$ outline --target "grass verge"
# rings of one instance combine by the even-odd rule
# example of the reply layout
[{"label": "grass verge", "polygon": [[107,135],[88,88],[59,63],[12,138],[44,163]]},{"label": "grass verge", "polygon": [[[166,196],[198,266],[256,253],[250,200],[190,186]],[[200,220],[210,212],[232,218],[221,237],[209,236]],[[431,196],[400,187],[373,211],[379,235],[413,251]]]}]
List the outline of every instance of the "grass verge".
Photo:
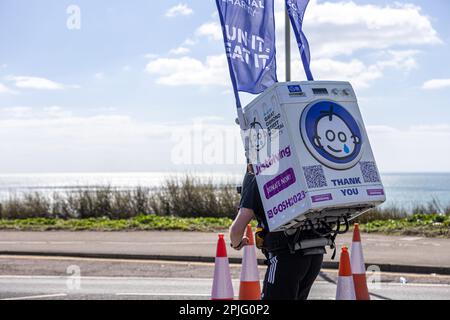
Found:
[{"label": "grass verge", "polygon": [[[16,220],[0,220],[0,230],[35,231],[138,231],[147,231],[151,230],[160,231],[189,231],[212,232],[222,231],[228,229],[232,222],[230,218],[207,218],[203,217],[197,218],[184,218],[169,216],[145,215],[141,215],[133,218],[113,220],[106,218],[70,219],[66,220],[50,218],[32,218]],[[430,214],[417,214],[404,218],[381,220],[376,220],[364,223],[361,223],[361,231],[369,233],[381,233],[395,235],[412,235],[417,236],[450,238],[450,215]]]},{"label": "grass verge", "polygon": [[361,225],[361,231],[369,233],[381,233],[395,235],[405,235],[429,237],[441,237],[450,238],[450,214],[415,214],[408,217],[398,219],[376,220],[365,223]]},{"label": "grass verge", "polygon": [[184,218],[168,216],[163,217],[154,215],[143,215],[128,219],[118,219],[114,220],[107,218],[67,219],[69,220],[54,218],[31,218],[15,220],[0,220],[0,230],[33,231],[147,231],[151,230],[160,231],[169,231],[173,230],[184,231],[195,231],[208,232],[226,229],[231,225],[232,220],[228,218],[201,217],[197,218]]}]

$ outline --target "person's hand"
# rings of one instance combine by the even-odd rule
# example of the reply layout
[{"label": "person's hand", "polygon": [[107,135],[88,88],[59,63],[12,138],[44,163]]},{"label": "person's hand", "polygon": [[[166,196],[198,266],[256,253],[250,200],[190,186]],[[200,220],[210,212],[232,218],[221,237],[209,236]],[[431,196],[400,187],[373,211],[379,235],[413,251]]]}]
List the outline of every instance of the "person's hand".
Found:
[{"label": "person's hand", "polygon": [[238,251],[240,251],[244,246],[248,245],[249,241],[249,238],[245,236],[244,236],[239,244],[235,246],[232,243],[232,248]]}]

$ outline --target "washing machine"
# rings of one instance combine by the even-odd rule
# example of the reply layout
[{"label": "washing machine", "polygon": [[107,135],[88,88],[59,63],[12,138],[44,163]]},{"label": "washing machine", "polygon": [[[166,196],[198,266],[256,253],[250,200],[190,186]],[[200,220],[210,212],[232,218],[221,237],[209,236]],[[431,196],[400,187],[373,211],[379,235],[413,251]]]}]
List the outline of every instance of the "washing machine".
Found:
[{"label": "washing machine", "polygon": [[360,111],[355,92],[349,82],[315,81],[311,82],[300,82],[278,83],[268,89],[243,109],[249,129],[243,132],[243,139],[256,176],[257,182],[270,231],[283,231],[300,227],[315,228],[323,224],[334,225],[348,222],[386,201],[385,192]]}]

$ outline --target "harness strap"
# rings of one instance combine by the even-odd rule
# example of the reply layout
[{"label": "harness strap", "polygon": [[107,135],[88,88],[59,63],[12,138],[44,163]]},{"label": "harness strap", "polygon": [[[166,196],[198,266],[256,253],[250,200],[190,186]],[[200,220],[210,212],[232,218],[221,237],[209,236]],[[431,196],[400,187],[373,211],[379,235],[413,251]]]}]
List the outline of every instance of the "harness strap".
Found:
[{"label": "harness strap", "polygon": [[297,244],[300,237],[301,231],[302,231],[301,228],[298,228],[295,233],[292,241],[289,241],[289,237],[288,240],[288,246],[291,254],[295,254],[296,248],[296,244]]},{"label": "harness strap", "polygon": [[[348,219],[345,215],[343,216],[338,218],[337,221],[336,228],[334,231],[333,229],[330,225],[330,224],[323,220],[319,221],[319,223],[323,225],[327,231],[326,233],[321,233],[316,230],[312,221],[308,219],[308,223],[312,230],[315,234],[322,237],[326,237],[330,238],[331,242],[330,248],[333,249],[333,253],[331,259],[333,260],[335,259],[337,250],[335,242],[337,235],[344,234],[348,232],[350,227],[349,224]],[[341,232],[341,217],[344,221],[345,225],[345,229]]]},{"label": "harness strap", "polygon": [[[315,228],[312,220],[307,220],[307,223],[311,229],[314,234],[320,238],[327,238],[331,241],[330,247],[333,251],[332,258],[333,261],[335,259],[337,250],[335,240],[336,242],[337,235],[344,234],[348,232],[350,227],[349,222],[347,216],[343,215],[337,219],[336,226],[335,230],[327,221],[323,220],[318,221],[319,227],[321,226],[326,232],[319,232],[317,228]],[[298,245],[301,234],[304,228],[298,228],[295,233],[296,234],[290,236],[284,233],[285,238],[275,238],[277,239],[270,238],[264,240],[265,248],[270,251],[275,251],[282,250],[288,248],[290,253],[293,254],[298,250]],[[341,218],[345,225],[344,230],[341,230],[342,223]]]}]

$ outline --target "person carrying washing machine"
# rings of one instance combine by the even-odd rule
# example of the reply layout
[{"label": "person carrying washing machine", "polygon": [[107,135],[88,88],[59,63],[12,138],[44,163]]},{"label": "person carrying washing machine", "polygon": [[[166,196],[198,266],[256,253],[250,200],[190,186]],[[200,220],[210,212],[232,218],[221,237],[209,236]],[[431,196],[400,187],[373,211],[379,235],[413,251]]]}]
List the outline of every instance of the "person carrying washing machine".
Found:
[{"label": "person carrying washing machine", "polygon": [[240,250],[248,243],[248,239],[244,236],[247,224],[255,217],[258,222],[258,228],[255,239],[257,247],[262,250],[267,259],[268,268],[264,280],[262,300],[306,300],[309,295],[311,288],[321,269],[323,260],[323,256],[326,252],[324,245],[305,249],[295,250],[292,246],[293,237],[298,236],[297,242],[321,238],[317,233],[311,230],[290,236],[283,232],[269,232],[266,218],[252,165],[248,165],[243,184],[239,212],[230,229],[231,246],[236,250]]}]

